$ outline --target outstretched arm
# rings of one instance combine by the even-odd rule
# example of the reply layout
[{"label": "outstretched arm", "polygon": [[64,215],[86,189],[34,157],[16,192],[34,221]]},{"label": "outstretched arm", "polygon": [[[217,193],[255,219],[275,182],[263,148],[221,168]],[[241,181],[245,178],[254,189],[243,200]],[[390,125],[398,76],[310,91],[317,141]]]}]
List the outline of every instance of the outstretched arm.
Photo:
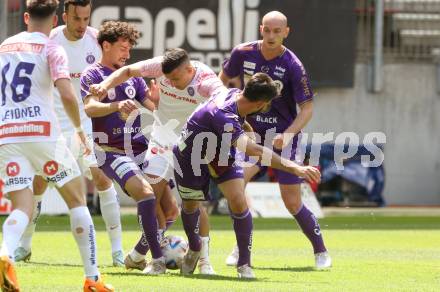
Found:
[{"label": "outstretched arm", "polygon": [[264,157],[270,157],[270,166],[277,169],[291,173],[297,176],[302,177],[311,182],[320,182],[320,174],[319,170],[313,167],[309,166],[301,166],[290,160],[283,158],[268,148],[262,146],[257,144],[251,139],[247,135],[243,134],[237,140],[235,144],[238,150],[245,152],[249,156],[257,157],[260,162]]}]

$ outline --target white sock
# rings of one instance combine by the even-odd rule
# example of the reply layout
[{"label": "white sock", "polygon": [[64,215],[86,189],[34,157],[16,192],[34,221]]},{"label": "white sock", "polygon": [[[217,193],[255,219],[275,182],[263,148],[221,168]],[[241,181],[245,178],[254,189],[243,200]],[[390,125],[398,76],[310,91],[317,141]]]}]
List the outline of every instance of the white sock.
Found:
[{"label": "white sock", "polygon": [[119,204],[116,190],[113,184],[109,189],[102,191],[97,191],[100,199],[100,206],[102,214],[106,227],[109,238],[111,242],[112,249],[112,253],[118,251],[122,251],[122,234],[121,223],[120,208]]},{"label": "white sock", "polygon": [[32,240],[33,234],[34,234],[38,219],[40,215],[41,209],[41,204],[43,196],[44,195],[40,195],[38,196],[34,195],[33,198],[34,200],[33,213],[32,217],[27,226],[21,238],[20,242],[20,246],[24,248],[25,250],[29,251],[31,250]]},{"label": "white sock", "polygon": [[3,225],[3,239],[2,246],[0,252],[1,256],[7,255],[14,262],[14,252],[18,246],[20,239],[22,236],[29,221],[29,218],[26,213],[18,209],[14,209],[6,219]]},{"label": "white sock", "polygon": [[201,242],[202,244],[200,258],[202,258],[209,261],[209,243],[210,239],[208,235],[207,237],[201,237]]},{"label": "white sock", "polygon": [[145,255],[143,255],[139,253],[133,248],[129,254],[131,258],[134,262],[139,262],[145,259]]},{"label": "white sock", "polygon": [[82,260],[86,277],[90,278],[94,278],[99,276],[97,261],[97,256],[96,239],[94,226],[88,209],[84,206],[74,208],[70,209],[70,217],[71,229],[81,255]]}]

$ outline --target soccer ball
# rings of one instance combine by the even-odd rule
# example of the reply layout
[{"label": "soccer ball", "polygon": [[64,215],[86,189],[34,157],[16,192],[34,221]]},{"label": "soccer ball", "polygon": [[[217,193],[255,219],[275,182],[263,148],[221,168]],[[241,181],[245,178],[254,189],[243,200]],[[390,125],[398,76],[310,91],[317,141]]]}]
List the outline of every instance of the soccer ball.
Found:
[{"label": "soccer ball", "polygon": [[185,255],[188,250],[188,244],[185,239],[179,236],[169,235],[164,237],[161,243],[161,248],[163,255],[165,259],[166,267],[173,270],[178,269],[181,267],[182,262]]}]

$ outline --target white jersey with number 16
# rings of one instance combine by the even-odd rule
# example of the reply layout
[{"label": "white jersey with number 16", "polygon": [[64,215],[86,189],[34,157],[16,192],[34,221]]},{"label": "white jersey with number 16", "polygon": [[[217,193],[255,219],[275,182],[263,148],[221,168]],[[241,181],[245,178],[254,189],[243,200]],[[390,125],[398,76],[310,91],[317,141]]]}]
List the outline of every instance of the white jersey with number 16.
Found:
[{"label": "white jersey with number 16", "polygon": [[4,41],[0,46],[0,144],[47,141],[55,141],[60,134],[58,122],[53,109],[53,85],[56,80],[63,78],[70,79],[67,58],[64,49],[48,38],[45,34],[37,32],[22,32]]}]

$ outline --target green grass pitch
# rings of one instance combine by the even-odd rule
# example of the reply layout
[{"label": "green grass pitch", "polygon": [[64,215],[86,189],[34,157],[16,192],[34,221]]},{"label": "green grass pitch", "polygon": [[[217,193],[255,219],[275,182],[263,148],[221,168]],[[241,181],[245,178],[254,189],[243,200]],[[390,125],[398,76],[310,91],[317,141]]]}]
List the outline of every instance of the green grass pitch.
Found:
[{"label": "green grass pitch", "polygon": [[[292,219],[254,219],[254,241],[252,261],[257,280],[253,281],[240,280],[236,278],[235,268],[225,266],[224,261],[233,246],[235,239],[230,219],[226,217],[211,216],[211,260],[218,275],[210,277],[196,275],[189,277],[182,277],[175,271],[170,271],[166,275],[157,277],[145,276],[138,272],[112,267],[110,245],[100,217],[93,218],[97,229],[98,257],[101,272],[107,282],[113,284],[117,291],[294,291],[440,291],[440,217],[394,217],[363,215],[357,216],[329,217],[320,221],[328,248],[333,258],[333,268],[328,271],[315,271],[311,246]],[[17,269],[22,291],[81,291],[83,282],[83,273],[79,255],[69,229],[68,216],[52,217],[42,216],[33,243],[33,254],[30,263],[17,263]],[[135,215],[124,215],[123,220],[123,240],[125,251],[129,251],[140,235]],[[184,235],[179,221],[171,229],[168,234]],[[1,217],[2,224],[5,217]]]}]

